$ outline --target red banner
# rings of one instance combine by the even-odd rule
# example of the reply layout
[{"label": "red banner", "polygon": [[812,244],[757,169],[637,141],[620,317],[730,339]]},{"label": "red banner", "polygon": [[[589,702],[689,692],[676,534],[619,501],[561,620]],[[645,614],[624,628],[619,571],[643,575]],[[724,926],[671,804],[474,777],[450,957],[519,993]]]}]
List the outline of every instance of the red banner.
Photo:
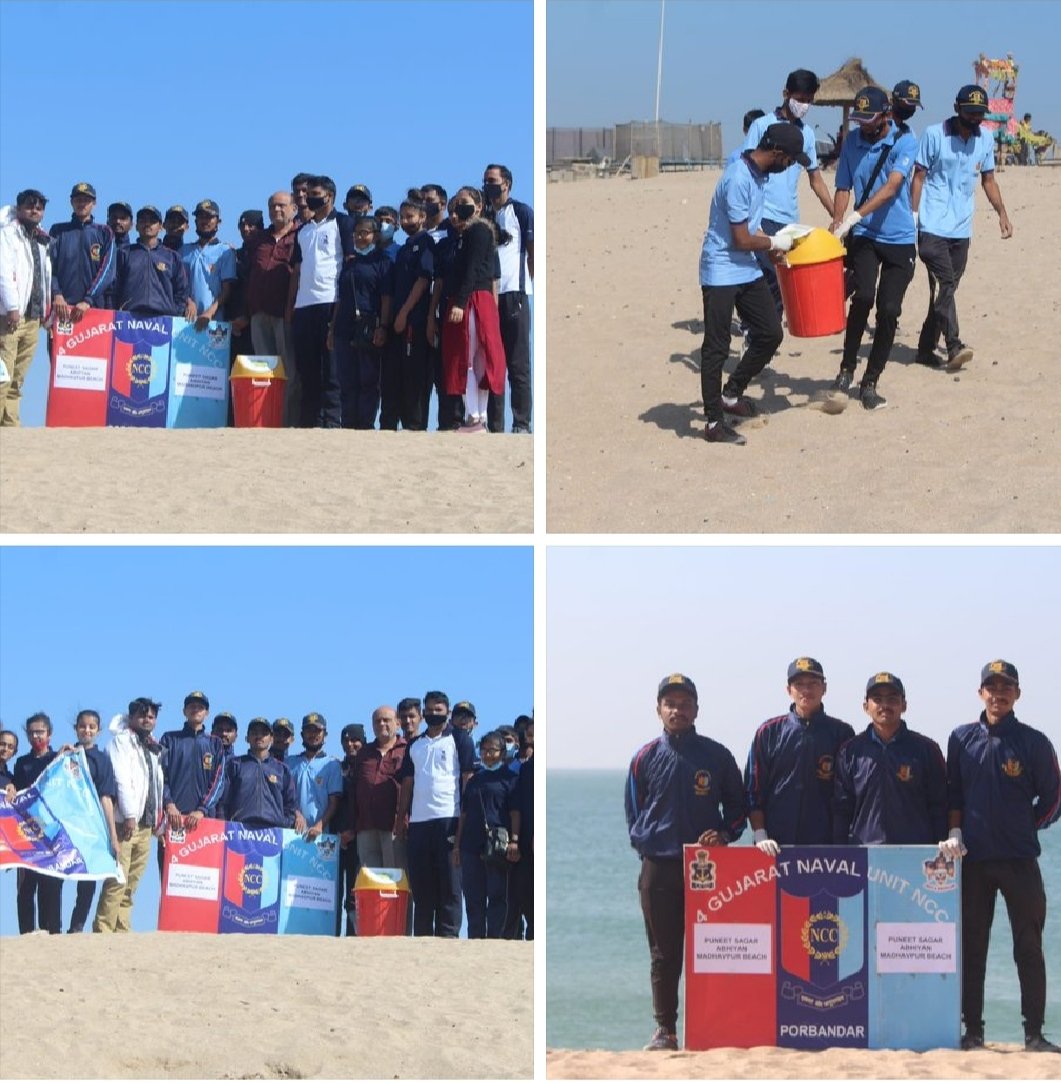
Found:
[{"label": "red banner", "polygon": [[46,425],[52,427],[92,427],[105,426],[115,312],[108,310],[89,309],[78,323],[56,324],[51,340],[52,350]]},{"label": "red banner", "polygon": [[165,836],[165,852],[158,929],[164,931],[216,933],[219,925],[221,890],[221,873],[226,841],[226,821],[203,818],[195,828],[178,831],[167,829]]}]

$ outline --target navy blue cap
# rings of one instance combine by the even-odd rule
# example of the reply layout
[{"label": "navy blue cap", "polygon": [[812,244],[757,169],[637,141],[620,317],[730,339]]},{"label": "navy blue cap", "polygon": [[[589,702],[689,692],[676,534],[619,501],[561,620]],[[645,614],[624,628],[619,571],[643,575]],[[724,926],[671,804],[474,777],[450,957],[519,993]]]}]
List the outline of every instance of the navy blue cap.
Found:
[{"label": "navy blue cap", "polygon": [[866,686],[866,694],[868,695],[873,688],[884,685],[897,689],[901,696],[905,697],[905,690],[902,681],[896,676],[889,672],[879,672],[869,679]]},{"label": "navy blue cap", "polygon": [[898,100],[915,107],[924,108],[921,98],[920,88],[918,84],[908,80],[902,80],[895,85],[892,92],[892,96],[893,100]]},{"label": "navy blue cap", "polygon": [[824,681],[825,677],[821,663],[811,657],[801,657],[796,659],[789,665],[787,674],[788,682],[791,683],[793,679],[802,675],[807,675],[820,678]]},{"label": "navy blue cap", "polygon": [[961,87],[956,96],[955,105],[969,111],[986,113],[989,105],[987,93],[983,88],[975,84],[969,84]]},{"label": "navy blue cap", "polygon": [[870,120],[888,109],[890,105],[889,98],[883,89],[873,86],[867,86],[859,90],[855,97],[854,106],[849,118],[857,121],[864,120]]},{"label": "navy blue cap", "polygon": [[668,691],[675,689],[681,689],[687,692],[697,701],[698,697],[696,687],[692,680],[683,674],[677,673],[673,673],[661,680],[658,688],[657,699],[660,699]]},{"label": "navy blue cap", "polygon": [[803,130],[791,124],[781,122],[769,125],[761,138],[757,149],[780,149],[806,168],[810,163],[809,158],[804,151]]},{"label": "navy blue cap", "polygon": [[988,680],[994,677],[1001,677],[1010,682],[1019,685],[1019,677],[1017,669],[1014,665],[1004,660],[999,659],[988,663],[981,670],[981,687]]}]

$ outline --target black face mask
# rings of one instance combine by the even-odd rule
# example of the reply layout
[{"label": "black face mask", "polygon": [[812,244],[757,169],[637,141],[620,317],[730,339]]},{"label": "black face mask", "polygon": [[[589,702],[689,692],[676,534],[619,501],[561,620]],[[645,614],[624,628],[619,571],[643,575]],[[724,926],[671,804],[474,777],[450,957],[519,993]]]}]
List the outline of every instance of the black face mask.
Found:
[{"label": "black face mask", "polygon": [[502,185],[498,183],[485,183],[483,191],[486,197],[492,202],[501,198],[502,194]]},{"label": "black face mask", "polygon": [[434,218],[441,210],[441,205],[437,203],[427,202],[424,204],[425,212],[428,218]]},{"label": "black face mask", "polygon": [[327,201],[324,197],[316,196],[308,197],[306,199],[306,205],[310,210],[315,211],[322,209],[325,205]]},{"label": "black face mask", "polygon": [[465,222],[469,220],[475,213],[475,207],[471,204],[458,204],[455,209],[454,213],[456,218],[460,221]]},{"label": "black face mask", "polygon": [[916,111],[916,106],[912,106],[898,101],[893,101],[892,110],[892,114],[897,121],[904,122],[910,119]]},{"label": "black face mask", "polygon": [[959,114],[959,120],[962,126],[974,136],[979,135],[981,130],[981,119],[972,119],[967,116]]},{"label": "black face mask", "polygon": [[217,234],[217,229],[205,231],[203,230],[197,230],[197,236],[202,240],[209,241],[214,239]]}]

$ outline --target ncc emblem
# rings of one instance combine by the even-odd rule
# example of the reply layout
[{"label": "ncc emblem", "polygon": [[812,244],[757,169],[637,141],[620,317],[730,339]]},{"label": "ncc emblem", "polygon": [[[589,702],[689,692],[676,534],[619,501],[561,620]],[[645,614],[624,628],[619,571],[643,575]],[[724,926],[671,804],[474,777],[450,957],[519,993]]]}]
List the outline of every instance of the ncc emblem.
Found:
[{"label": "ncc emblem", "polygon": [[709,794],[711,786],[711,773],[704,769],[699,769],[694,776],[694,792],[696,796],[704,797]]},{"label": "ncc emblem", "polygon": [[1020,761],[1010,756],[1002,765],[1002,770],[1007,777],[1016,779],[1021,776],[1023,772],[1023,767]]},{"label": "ncc emblem", "polygon": [[247,864],[240,873],[240,885],[246,895],[255,896],[261,895],[263,889],[264,875],[263,866],[256,864]]},{"label": "ncc emblem", "polygon": [[907,783],[911,782],[913,779],[913,773],[912,766],[908,764],[901,764],[897,770],[896,775],[900,782]]},{"label": "ncc emblem", "polygon": [[213,767],[213,753],[207,752],[203,754],[202,760],[203,768],[208,771]]},{"label": "ncc emblem", "polygon": [[702,891],[713,891],[716,886],[716,863],[709,859],[709,852],[704,849],[699,849],[695,852],[694,859],[689,864],[689,881],[691,890]]},{"label": "ncc emblem", "polygon": [[127,374],[132,385],[138,385],[145,386],[149,384],[153,373],[153,363],[151,354],[132,354],[127,365]]},{"label": "ncc emblem", "polygon": [[950,891],[956,889],[955,866],[955,861],[940,854],[933,859],[927,860],[922,864],[926,880],[924,886],[927,890],[935,892]]},{"label": "ncc emblem", "polygon": [[803,925],[801,931],[801,940],[805,950],[812,959],[819,961],[832,961],[838,958],[842,950],[846,947],[849,936],[847,926],[837,913],[829,911],[819,911],[810,915]]},{"label": "ncc emblem", "polygon": [[832,755],[827,754],[822,756],[818,759],[816,775],[819,780],[826,781],[832,780],[834,776],[834,759]]}]

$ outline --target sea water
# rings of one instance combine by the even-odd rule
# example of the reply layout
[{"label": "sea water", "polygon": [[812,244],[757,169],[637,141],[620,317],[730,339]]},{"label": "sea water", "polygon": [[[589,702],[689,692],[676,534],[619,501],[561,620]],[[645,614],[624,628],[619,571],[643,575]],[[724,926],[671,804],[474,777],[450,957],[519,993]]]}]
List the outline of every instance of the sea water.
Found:
[{"label": "sea water", "polygon": [[[648,950],[636,887],[639,861],[629,844],[623,806],[625,779],[623,771],[551,771],[547,773],[547,1043],[550,1048],[625,1050],[641,1048],[654,1030],[650,995]],[[1019,992],[1004,902],[998,898],[985,986],[985,1022],[988,1042],[1023,1042]],[[1060,822],[1039,835],[1043,851],[1040,862],[1049,904],[1045,937],[1048,982],[1047,1035],[1061,1042],[1061,826]],[[740,844],[751,842],[747,828]]]}]

